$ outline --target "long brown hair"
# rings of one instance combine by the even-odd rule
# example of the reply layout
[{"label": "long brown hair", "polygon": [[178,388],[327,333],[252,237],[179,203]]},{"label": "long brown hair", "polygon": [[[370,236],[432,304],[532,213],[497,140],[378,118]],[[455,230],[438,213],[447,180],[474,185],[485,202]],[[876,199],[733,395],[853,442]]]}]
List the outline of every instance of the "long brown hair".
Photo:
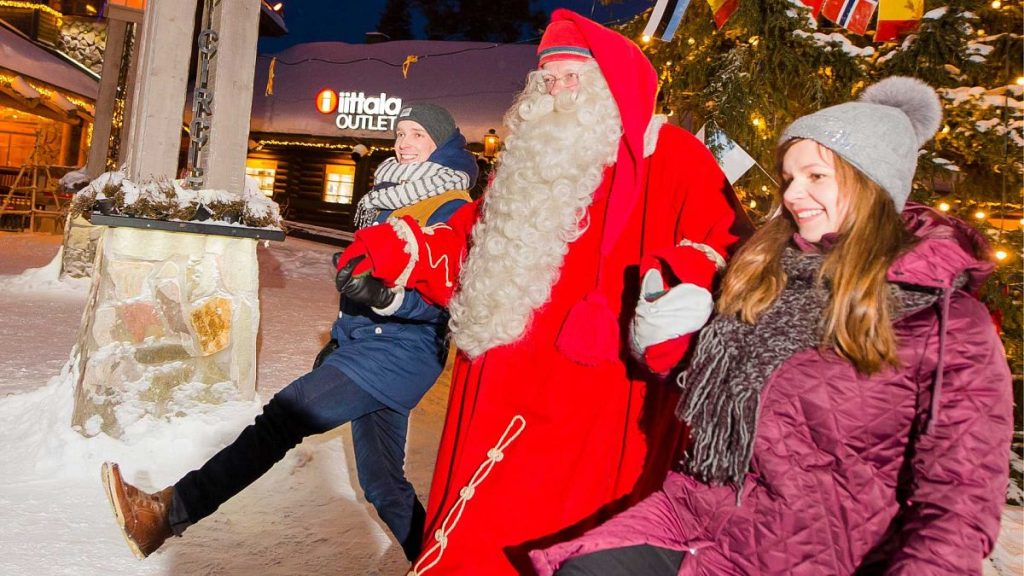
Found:
[{"label": "long brown hair", "polygon": [[[897,342],[891,325],[889,295],[885,274],[893,261],[912,244],[913,238],[906,230],[891,198],[884,190],[839,156],[832,153],[840,193],[849,206],[839,229],[837,242],[824,258],[818,280],[831,284],[830,299],[825,311],[822,344],[850,361],[861,374],[877,373],[885,364],[898,366]],[[754,323],[775,300],[786,285],[787,278],[781,264],[781,255],[798,229],[791,215],[782,206],[782,189],[775,200],[772,218],[754,234],[732,260],[722,283],[722,293],[717,305],[719,313],[738,316],[743,322]],[[779,146],[776,152],[776,172],[781,176],[782,159],[796,140],[792,140]]]}]

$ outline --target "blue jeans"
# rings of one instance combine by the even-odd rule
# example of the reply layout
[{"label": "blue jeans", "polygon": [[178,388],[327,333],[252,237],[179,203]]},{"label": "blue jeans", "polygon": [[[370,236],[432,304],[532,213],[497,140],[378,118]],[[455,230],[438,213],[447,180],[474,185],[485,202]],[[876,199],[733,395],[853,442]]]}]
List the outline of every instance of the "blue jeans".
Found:
[{"label": "blue jeans", "polygon": [[[422,526],[422,507],[404,473],[405,447],[409,417],[385,406],[334,367],[324,364],[296,380],[280,391],[265,405],[253,424],[244,429],[236,440],[216,454],[199,469],[188,473],[175,484],[170,516],[173,532],[179,536],[190,525],[213,513],[218,507],[261,476],[307,436],[329,431],[351,421],[358,478],[366,497],[404,548],[408,540],[414,540],[417,554]],[[412,526],[415,519],[420,523],[419,527]]]}]

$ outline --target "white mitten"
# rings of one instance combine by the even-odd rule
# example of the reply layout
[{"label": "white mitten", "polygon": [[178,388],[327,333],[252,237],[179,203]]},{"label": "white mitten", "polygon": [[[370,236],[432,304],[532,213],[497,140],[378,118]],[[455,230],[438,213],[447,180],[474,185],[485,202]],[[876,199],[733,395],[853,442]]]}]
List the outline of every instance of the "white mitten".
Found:
[{"label": "white mitten", "polygon": [[653,267],[644,275],[641,286],[641,294],[631,326],[631,347],[636,356],[641,356],[649,346],[661,343],[699,330],[710,318],[714,306],[712,297],[709,291],[694,284],[680,284],[666,291],[661,271]]}]

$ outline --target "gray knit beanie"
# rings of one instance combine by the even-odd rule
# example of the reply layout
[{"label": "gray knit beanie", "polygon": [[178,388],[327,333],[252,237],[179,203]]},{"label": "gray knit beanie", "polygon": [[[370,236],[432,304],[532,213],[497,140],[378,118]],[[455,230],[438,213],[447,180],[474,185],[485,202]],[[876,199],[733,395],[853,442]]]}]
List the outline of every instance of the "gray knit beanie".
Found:
[{"label": "gray knit beanie", "polygon": [[865,89],[858,100],[829,107],[795,120],[783,133],[780,144],[793,139],[811,139],[828,148],[851,164],[890,194],[898,211],[902,210],[910,194],[916,168],[919,148],[934,136],[941,123],[941,104],[935,91],[923,81],[909,77],[889,77]]},{"label": "gray knit beanie", "polygon": [[456,124],[449,111],[442,107],[427,103],[419,103],[405,106],[401,109],[395,122],[396,130],[398,122],[405,120],[414,121],[420,124],[432,139],[436,147],[442,147],[456,130]]}]

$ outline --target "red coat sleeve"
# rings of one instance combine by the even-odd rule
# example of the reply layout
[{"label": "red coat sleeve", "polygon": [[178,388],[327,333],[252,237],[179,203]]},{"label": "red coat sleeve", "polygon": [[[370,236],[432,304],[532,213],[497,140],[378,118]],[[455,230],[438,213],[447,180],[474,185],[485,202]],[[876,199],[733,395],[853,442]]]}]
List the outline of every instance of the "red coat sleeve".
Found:
[{"label": "red coat sleeve", "polygon": [[[739,204],[731,187],[709,150],[692,136],[679,130],[663,130],[660,136],[672,138],[664,143],[679,157],[676,161],[656,160],[656,164],[667,165],[673,168],[671,181],[666,181],[665,175],[654,175],[662,187],[675,188],[675,195],[681,202],[675,226],[673,245],[647,255],[641,263],[640,277],[653,267],[659,269],[669,288],[682,283],[694,284],[713,292],[713,285],[728,258],[738,246],[740,241],[750,236],[753,228]],[[647,347],[643,360],[653,372],[664,374],[680,362],[688,349],[692,334]]]},{"label": "red coat sleeve", "polygon": [[[982,560],[991,552],[998,536],[1001,514],[1004,507],[1008,477],[1008,457],[1013,425],[1011,379],[1003,349],[982,304],[972,298],[954,298],[950,312],[939,408],[932,429],[917,438],[911,459],[912,477],[909,495],[904,503],[905,522],[899,535],[899,544],[885,574],[906,576],[959,575],[982,575]],[[929,346],[937,348],[937,335]]]},{"label": "red coat sleeve", "polygon": [[457,279],[467,248],[470,235],[478,214],[480,200],[476,200],[458,209],[447,222],[421,228],[412,218],[390,219],[385,223],[365,228],[356,233],[352,245],[344,251],[338,262],[339,269],[352,258],[362,255],[367,257],[357,272],[365,269],[388,285],[414,289],[428,302],[442,306],[446,306],[456,287]]}]

